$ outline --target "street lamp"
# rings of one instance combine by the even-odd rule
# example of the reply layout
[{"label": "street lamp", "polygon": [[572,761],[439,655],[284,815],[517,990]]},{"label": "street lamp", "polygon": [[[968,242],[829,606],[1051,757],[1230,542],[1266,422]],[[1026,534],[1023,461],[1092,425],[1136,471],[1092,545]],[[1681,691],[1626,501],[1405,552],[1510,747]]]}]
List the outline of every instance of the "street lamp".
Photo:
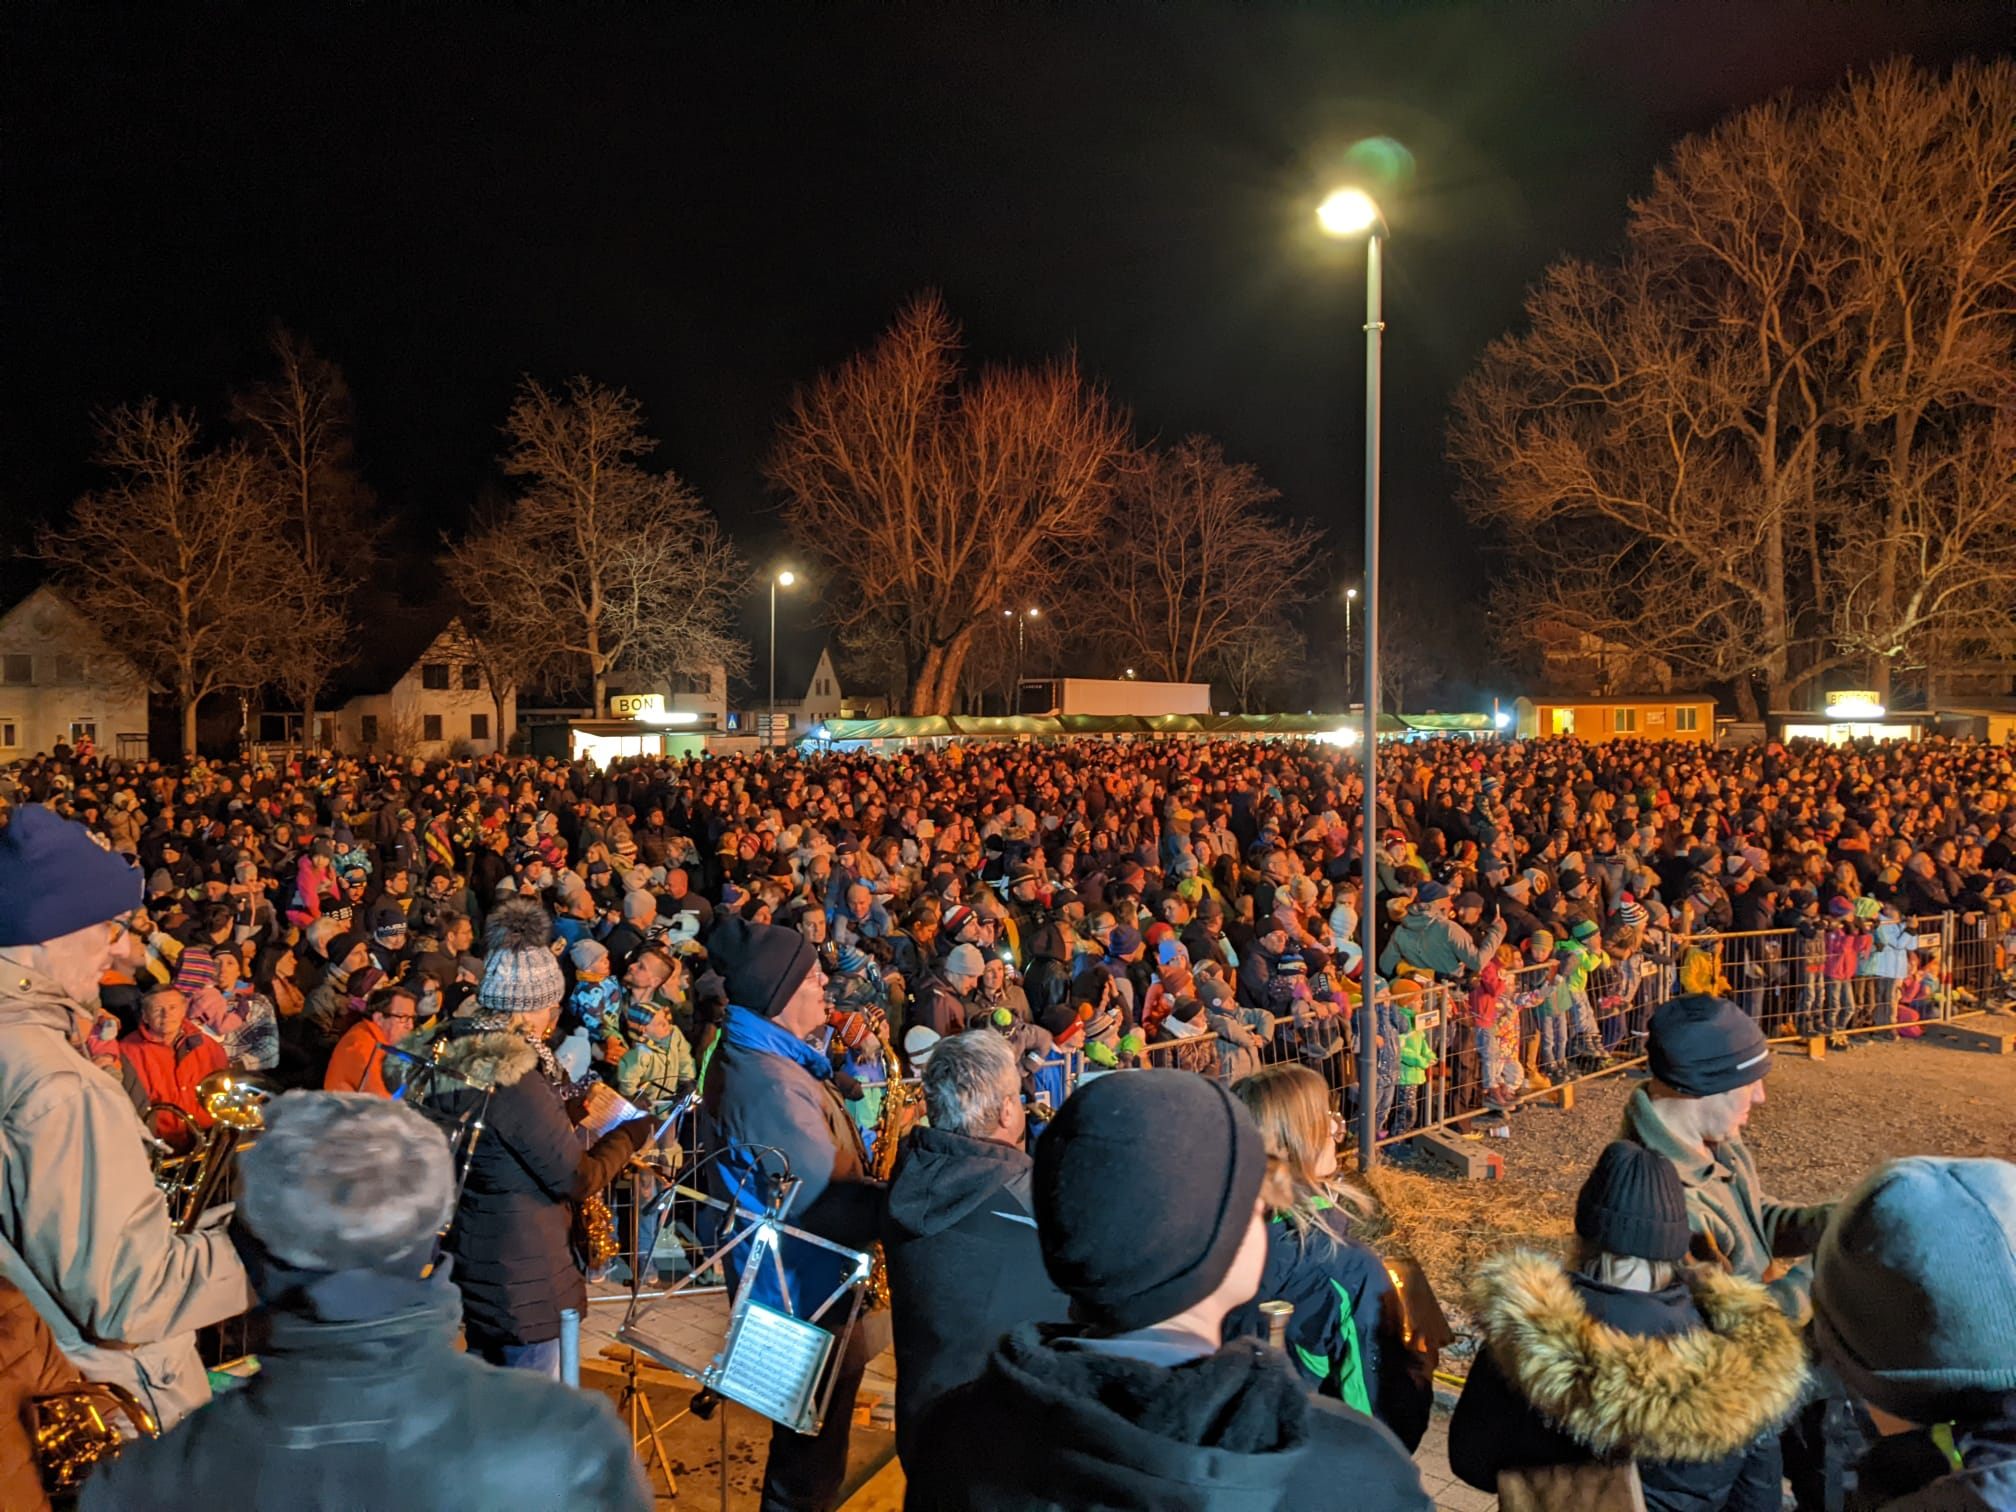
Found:
[{"label": "street lamp", "polygon": [[1024,670],[1025,628],[1027,621],[1040,617],[1041,610],[1035,606],[1019,611],[1004,609],[1001,613],[1015,621],[1016,635],[1016,650],[1014,668],[1014,690],[1009,709],[1010,714],[1019,713],[1019,690]]},{"label": "street lamp", "polygon": [[[1325,233],[1336,238],[1366,238],[1365,567],[1364,657],[1361,749],[1364,787],[1361,804],[1361,994],[1358,1027],[1360,1058],[1359,1156],[1361,1171],[1377,1165],[1376,1116],[1377,1056],[1375,1046],[1377,968],[1376,899],[1378,642],[1377,628],[1381,421],[1381,352],[1383,332],[1383,250],[1388,228],[1376,202],[1360,188],[1341,188],[1328,195],[1317,208],[1318,223]],[[1347,615],[1356,593],[1347,593]]]},{"label": "street lamp", "polygon": [[770,582],[769,708],[767,724],[764,738],[766,746],[774,736],[774,718],[776,706],[776,623],[777,591],[779,587],[790,589],[796,582],[795,573],[788,568],[773,573]]},{"label": "street lamp", "polygon": [[1357,587],[1348,587],[1345,593],[1345,645],[1344,650],[1347,691],[1351,681],[1351,667],[1353,642],[1352,633],[1353,610],[1359,594]]}]

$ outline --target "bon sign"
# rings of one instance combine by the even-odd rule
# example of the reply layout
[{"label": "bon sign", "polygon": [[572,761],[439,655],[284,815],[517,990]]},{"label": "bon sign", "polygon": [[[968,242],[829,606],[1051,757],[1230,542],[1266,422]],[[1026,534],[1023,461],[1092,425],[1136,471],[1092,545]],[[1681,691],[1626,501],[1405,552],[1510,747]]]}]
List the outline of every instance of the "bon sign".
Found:
[{"label": "bon sign", "polygon": [[609,697],[609,717],[638,719],[665,714],[663,694],[650,693],[646,694],[616,694]]}]

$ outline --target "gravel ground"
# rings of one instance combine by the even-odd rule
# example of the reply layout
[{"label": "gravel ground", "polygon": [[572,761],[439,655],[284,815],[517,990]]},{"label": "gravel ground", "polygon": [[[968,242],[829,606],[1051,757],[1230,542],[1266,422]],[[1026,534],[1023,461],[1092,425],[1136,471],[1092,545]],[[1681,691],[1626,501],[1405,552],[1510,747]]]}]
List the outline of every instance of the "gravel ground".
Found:
[{"label": "gravel ground", "polygon": [[[1746,1136],[1769,1195],[1790,1202],[1813,1202],[1840,1195],[1883,1160],[1914,1154],[2016,1157],[2016,1056],[1996,1056],[1928,1043],[1869,1044],[1816,1061],[1782,1048],[1768,1082],[1766,1103],[1753,1114]],[[1573,1110],[1531,1105],[1512,1118],[1510,1137],[1483,1142],[1505,1158],[1503,1182],[1461,1182],[1394,1167],[1373,1183],[1383,1208],[1384,1232],[1372,1235],[1375,1245],[1419,1260],[1460,1332],[1464,1279],[1476,1259],[1516,1243],[1558,1247],[1571,1232],[1574,1195],[1599,1152],[1620,1127],[1622,1108],[1639,1081],[1619,1076],[1581,1085]]]}]

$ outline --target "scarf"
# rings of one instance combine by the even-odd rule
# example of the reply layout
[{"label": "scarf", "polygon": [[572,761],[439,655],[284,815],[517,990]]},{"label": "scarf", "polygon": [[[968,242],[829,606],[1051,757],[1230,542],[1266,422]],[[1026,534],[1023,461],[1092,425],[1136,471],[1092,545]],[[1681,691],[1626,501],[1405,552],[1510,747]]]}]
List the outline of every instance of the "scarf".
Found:
[{"label": "scarf", "polygon": [[[526,1042],[535,1050],[542,1073],[548,1081],[565,1095],[571,1092],[574,1082],[559,1064],[551,1048],[541,1039],[526,1038]],[[480,1032],[517,1034],[513,1014],[500,1012],[474,1014],[469,1021],[473,1029]]]},{"label": "scarf", "polygon": [[730,1004],[723,1032],[727,1042],[735,1047],[772,1055],[795,1062],[818,1080],[830,1080],[832,1067],[827,1055],[745,1008]]}]

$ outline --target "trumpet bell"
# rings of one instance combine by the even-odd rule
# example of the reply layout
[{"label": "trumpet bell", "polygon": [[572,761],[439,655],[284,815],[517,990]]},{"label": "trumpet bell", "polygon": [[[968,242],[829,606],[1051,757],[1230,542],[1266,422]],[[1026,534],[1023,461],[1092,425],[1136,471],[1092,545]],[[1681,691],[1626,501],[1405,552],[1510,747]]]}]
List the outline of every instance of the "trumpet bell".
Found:
[{"label": "trumpet bell", "polygon": [[260,1073],[226,1068],[209,1074],[198,1082],[195,1092],[199,1104],[207,1115],[217,1123],[233,1129],[252,1131],[263,1130],[263,1105],[282,1091],[277,1081]]}]

